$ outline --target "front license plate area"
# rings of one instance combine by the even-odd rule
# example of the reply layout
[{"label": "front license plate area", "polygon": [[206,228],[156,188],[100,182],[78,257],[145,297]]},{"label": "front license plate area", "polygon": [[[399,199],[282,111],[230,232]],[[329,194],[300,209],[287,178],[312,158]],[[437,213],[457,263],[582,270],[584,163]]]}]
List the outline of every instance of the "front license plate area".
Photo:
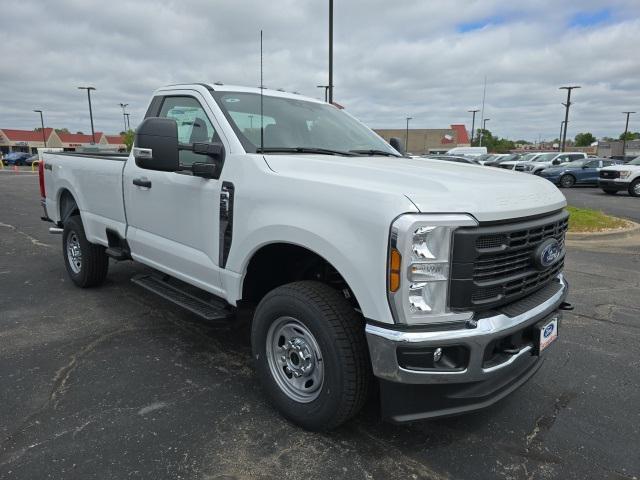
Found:
[{"label": "front license plate area", "polygon": [[555,314],[536,324],[534,330],[535,334],[534,338],[537,339],[536,352],[538,355],[558,339],[558,329],[560,321],[560,314]]}]

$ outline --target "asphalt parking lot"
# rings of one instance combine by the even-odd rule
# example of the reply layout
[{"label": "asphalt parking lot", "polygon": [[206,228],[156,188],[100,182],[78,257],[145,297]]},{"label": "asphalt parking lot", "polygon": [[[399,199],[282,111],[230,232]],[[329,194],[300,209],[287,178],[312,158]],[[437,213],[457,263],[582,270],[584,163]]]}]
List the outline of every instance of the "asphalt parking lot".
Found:
[{"label": "asphalt parking lot", "polygon": [[636,222],[640,222],[640,198],[630,196],[627,192],[619,192],[615,195],[611,195],[605,194],[600,188],[586,187],[573,187],[575,188],[562,189],[562,193],[564,194],[571,205],[582,208],[590,208],[603,211],[608,214],[632,220]]},{"label": "asphalt parking lot", "polygon": [[[570,246],[566,270],[572,289],[569,299],[577,309],[565,314],[559,337],[538,374],[520,390],[486,410],[464,416],[401,426],[380,423],[374,404],[342,429],[330,434],[310,434],[286,422],[265,403],[250,364],[248,334],[244,318],[232,325],[209,325],[136,287],[128,279],[145,268],[128,262],[112,263],[108,280],[102,288],[83,290],[74,287],[66,276],[61,255],[60,237],[47,235],[48,224],[42,223],[36,175],[0,174],[0,479],[117,479],[130,478],[241,479],[301,478],[406,479],[636,479],[640,477],[640,245],[637,239]],[[593,196],[604,201],[633,200],[637,215],[638,199]],[[586,189],[575,189],[576,197],[591,195]],[[572,202],[574,191],[565,192]]]}]

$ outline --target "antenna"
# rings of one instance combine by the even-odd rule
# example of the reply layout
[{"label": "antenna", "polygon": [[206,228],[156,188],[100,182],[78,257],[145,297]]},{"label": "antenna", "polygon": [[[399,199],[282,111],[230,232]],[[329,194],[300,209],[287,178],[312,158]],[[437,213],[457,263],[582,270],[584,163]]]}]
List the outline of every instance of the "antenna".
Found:
[{"label": "antenna", "polygon": [[263,109],[263,88],[264,90],[263,81],[263,32],[261,29],[260,34],[260,99],[261,131],[260,135],[261,145],[261,150],[264,154],[264,129],[263,122],[264,124]]}]

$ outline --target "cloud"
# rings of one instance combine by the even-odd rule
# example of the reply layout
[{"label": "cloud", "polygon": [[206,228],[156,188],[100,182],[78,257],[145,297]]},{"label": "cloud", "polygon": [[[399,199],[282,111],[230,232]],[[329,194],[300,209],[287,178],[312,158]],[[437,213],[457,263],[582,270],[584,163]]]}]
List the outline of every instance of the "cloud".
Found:
[{"label": "cloud", "polygon": [[[413,116],[412,127],[440,127],[463,122],[470,128],[469,109],[481,105],[483,78],[487,77],[486,115],[495,134],[513,138],[555,138],[564,115],[562,85],[578,83],[582,88],[574,93],[568,135],[589,130],[597,136],[618,135],[624,128],[623,110],[640,110],[640,61],[636,52],[640,39],[640,4],[635,0],[520,0],[410,0],[356,0],[335,3],[335,99],[372,127],[402,127],[405,116]],[[255,86],[259,83],[259,29],[264,29],[265,85],[321,98],[324,92],[315,87],[327,82],[327,1],[255,0],[235,1],[190,0],[172,1],[4,0],[0,44],[3,63],[0,67],[0,127],[35,128],[40,124],[34,108],[44,109],[46,125],[84,131],[90,131],[86,94],[75,87],[92,84],[97,90],[92,93],[96,130],[111,132],[122,130],[121,102],[129,104],[132,126],[141,121],[153,90],[168,83],[215,82]],[[589,26],[571,27],[586,12],[593,17]]]}]

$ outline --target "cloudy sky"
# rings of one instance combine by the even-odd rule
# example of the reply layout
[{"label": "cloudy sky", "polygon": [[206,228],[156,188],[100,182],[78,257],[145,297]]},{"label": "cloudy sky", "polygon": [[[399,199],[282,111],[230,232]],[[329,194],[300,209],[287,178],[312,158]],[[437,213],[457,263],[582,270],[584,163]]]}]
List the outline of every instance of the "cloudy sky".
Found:
[{"label": "cloudy sky", "polygon": [[[335,0],[335,100],[372,127],[403,128],[406,116],[413,116],[412,127],[436,128],[459,122],[471,127],[469,109],[481,107],[483,79],[487,78],[485,115],[494,134],[511,138],[550,139],[558,135],[563,114],[564,93],[557,88],[571,83],[583,86],[574,95],[568,135],[591,130],[597,137],[619,135],[624,128],[623,110],[638,110],[630,128],[640,131],[640,0]],[[112,133],[123,129],[120,102],[129,103],[132,126],[140,122],[153,89],[171,83],[215,81],[254,86],[259,84],[259,30],[264,29],[265,85],[317,97],[323,94],[316,86],[327,82],[327,0],[135,0],[3,0],[0,27],[0,128],[33,128],[40,125],[33,108],[44,109],[46,125],[90,132],[86,94],[76,86],[95,85],[93,101],[96,130]]]}]

